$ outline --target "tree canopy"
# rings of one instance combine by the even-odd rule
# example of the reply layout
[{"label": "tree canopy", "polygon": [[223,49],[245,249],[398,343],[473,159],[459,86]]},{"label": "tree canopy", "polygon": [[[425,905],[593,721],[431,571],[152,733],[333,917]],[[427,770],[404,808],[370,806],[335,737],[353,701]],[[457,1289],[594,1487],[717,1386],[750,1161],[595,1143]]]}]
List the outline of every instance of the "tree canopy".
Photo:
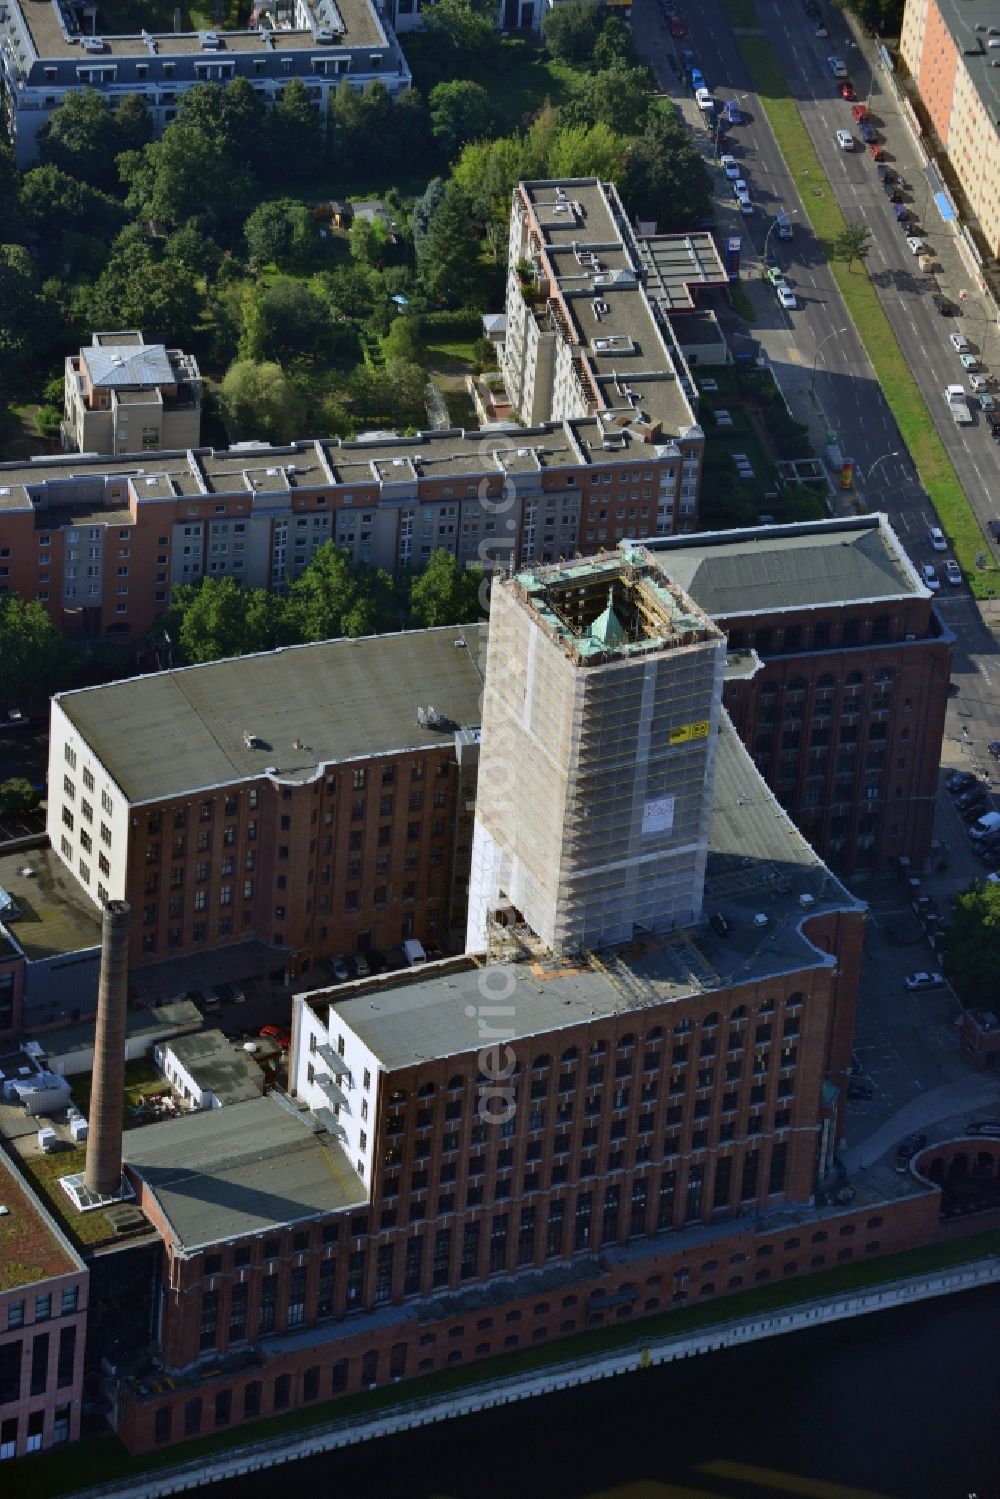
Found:
[{"label": "tree canopy", "polygon": [[230,436],[234,440],[260,440],[285,443],[300,435],[305,403],[303,397],[278,363],[272,361],[256,362],[250,358],[233,362],[225,375],[220,386],[220,405]]},{"label": "tree canopy", "polygon": [[9,700],[22,704],[37,702],[55,690],[66,687],[73,674],[77,654],[56,628],[42,604],[36,600],[28,600],[12,595],[0,598],[0,659],[3,663],[4,696]]},{"label": "tree canopy", "polygon": [[997,964],[1000,951],[1000,884],[985,882],[974,884],[955,899],[953,918],[945,938],[944,953],[949,973],[960,996],[966,1005],[994,1004],[997,991]]}]

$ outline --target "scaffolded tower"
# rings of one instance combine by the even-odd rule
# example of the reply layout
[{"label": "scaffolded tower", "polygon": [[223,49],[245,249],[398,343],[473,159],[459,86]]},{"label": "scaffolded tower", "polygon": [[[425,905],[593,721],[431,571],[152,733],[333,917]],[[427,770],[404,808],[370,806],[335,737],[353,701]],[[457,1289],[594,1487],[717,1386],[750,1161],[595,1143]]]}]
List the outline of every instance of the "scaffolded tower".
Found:
[{"label": "scaffolded tower", "polygon": [[725,643],[719,628],[664,575],[644,547],[527,572],[493,585],[469,908],[468,951],[486,951],[489,922],[510,905],[554,952],[572,952],[630,940],[639,930],[662,931],[690,924],[700,916],[710,814],[714,743],[720,709]]}]

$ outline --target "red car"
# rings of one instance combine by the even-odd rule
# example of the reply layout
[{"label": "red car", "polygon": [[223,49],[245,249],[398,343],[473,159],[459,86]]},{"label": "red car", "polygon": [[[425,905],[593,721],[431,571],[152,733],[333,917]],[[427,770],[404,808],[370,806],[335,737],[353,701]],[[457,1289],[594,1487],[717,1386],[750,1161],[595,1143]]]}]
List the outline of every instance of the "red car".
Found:
[{"label": "red car", "polygon": [[875,161],[879,161],[883,160],[885,154],[883,146],[877,143],[874,143],[869,146],[869,153]]},{"label": "red car", "polygon": [[289,1048],[291,1039],[289,1033],[274,1025],[269,1024],[262,1027],[260,1031],[260,1037],[273,1040],[283,1051]]},{"label": "red car", "polygon": [[672,13],[669,18],[669,24],[671,37],[675,39],[681,39],[686,35],[683,19],[678,13]]},{"label": "red car", "polygon": [[855,122],[859,123],[866,122],[869,118],[869,112],[866,105],[858,103],[852,107],[852,115]]},{"label": "red car", "polygon": [[849,80],[842,80],[838,86],[840,95],[844,99],[850,101],[856,98],[855,90],[852,84]]}]

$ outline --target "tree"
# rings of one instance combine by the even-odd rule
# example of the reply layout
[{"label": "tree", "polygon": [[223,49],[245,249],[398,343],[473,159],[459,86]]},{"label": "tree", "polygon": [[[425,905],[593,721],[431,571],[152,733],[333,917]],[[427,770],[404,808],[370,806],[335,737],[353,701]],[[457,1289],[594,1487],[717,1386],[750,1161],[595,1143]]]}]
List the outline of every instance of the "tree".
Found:
[{"label": "tree", "polygon": [[9,814],[26,814],[36,811],[39,805],[40,797],[30,781],[20,777],[13,777],[0,784],[0,813]]},{"label": "tree", "polygon": [[[21,245],[0,244],[0,390],[14,391],[18,378],[28,362],[45,354],[60,337],[62,318],[58,304],[38,286],[37,272],[28,251]],[[5,658],[0,648],[0,662]]]},{"label": "tree", "polygon": [[244,222],[243,233],[251,258],[259,265],[278,263],[287,258],[291,245],[292,232],[290,221],[282,201],[267,201],[258,205]]},{"label": "tree", "polygon": [[959,895],[954,903],[954,916],[945,936],[944,955],[949,973],[965,1005],[993,1004],[996,996],[997,955],[1000,951],[1000,885],[974,883],[968,890]]},{"label": "tree", "polygon": [[413,317],[399,316],[392,322],[388,333],[382,341],[383,354],[387,360],[401,360],[417,364],[423,355],[425,344],[421,334],[419,320]]},{"label": "tree", "polygon": [[642,129],[648,117],[652,98],[652,80],[648,68],[616,65],[608,69],[587,76],[578,84],[574,95],[560,111],[565,123],[593,125],[604,122],[616,134],[632,136]]},{"label": "tree", "polygon": [[117,184],[115,158],[123,148],[121,135],[106,97],[93,88],[67,91],[39,133],[39,147],[42,161],[58,168],[72,178],[100,189],[113,189]]},{"label": "tree", "polygon": [[438,548],[432,553],[424,570],[411,578],[409,594],[410,615],[413,622],[426,628],[464,623],[480,618],[479,592],[484,570],[479,566],[463,569],[453,553]]},{"label": "tree", "polygon": [[594,46],[590,64],[593,70],[598,72],[617,66],[633,67],[637,64],[637,56],[629,30],[617,15],[608,17],[603,26]]},{"label": "tree", "polygon": [[151,142],[155,134],[154,122],[143,97],[136,94],[128,94],[121,99],[114,116],[118,137],[117,153],[138,151]]},{"label": "tree", "polygon": [[439,176],[431,179],[428,183],[423,194],[415,202],[411,217],[411,228],[415,255],[419,263],[431,220],[440,207],[445,195],[445,180]]},{"label": "tree", "polygon": [[620,181],[624,178],[630,142],[625,137],[615,134],[604,122],[589,127],[583,125],[569,126],[559,131],[552,144],[549,162],[550,177],[559,179],[595,176],[605,180]]},{"label": "tree", "polygon": [[300,435],[305,405],[303,397],[279,365],[274,362],[257,363],[246,358],[232,363],[220,385],[220,405],[232,439],[249,440],[257,439],[285,443]]},{"label": "tree", "polygon": [[587,0],[566,0],[546,12],[542,25],[542,36],[551,55],[559,60],[575,65],[586,65],[593,55],[606,15],[604,8]]},{"label": "tree", "polygon": [[468,0],[438,0],[424,14],[424,36],[420,50],[426,65],[424,69],[436,81],[476,74],[486,77],[495,63],[499,50],[500,40],[492,17],[479,13]]},{"label": "tree", "polygon": [[197,585],[181,585],[175,591],[173,604],[161,623],[175,644],[176,653],[185,663],[200,663],[268,650],[283,642],[283,601],[279,596],[262,589],[244,590],[234,578],[227,576],[222,578],[206,577]]},{"label": "tree", "polygon": [[225,224],[244,216],[252,194],[252,177],[246,167],[231,157],[225,148],[225,133],[220,116],[218,124],[211,123],[213,108],[201,90],[220,92],[214,85],[196,85],[182,96],[182,103],[194,97],[194,104],[188,113],[172,121],[159,141],[154,141],[139,152],[127,151],[118,158],[119,173],[128,190],[127,205],[135,212],[160,223],[177,224],[206,213]]},{"label": "tree", "polygon": [[192,272],[209,277],[217,271],[222,258],[222,252],[215,240],[201,232],[194,220],[190,220],[167,238],[164,249],[166,259],[178,263]]},{"label": "tree", "polygon": [[75,302],[78,314],[87,328],[141,327],[151,336],[158,333],[165,338],[178,337],[196,323],[201,307],[201,297],[191,272],[179,261],[159,259],[158,250],[146,237],[139,225],[129,225],[115,240],[105,267],[92,287],[82,287]]},{"label": "tree", "polygon": [[[513,189],[518,181],[530,175],[524,170],[525,152],[521,138],[515,135],[491,140],[470,142],[463,147],[459,160],[452,170],[452,177],[462,185],[468,194],[475,218],[484,226],[491,251],[495,260],[506,254]],[[414,230],[414,243],[416,248],[416,234]]]},{"label": "tree", "polygon": [[707,217],[711,204],[711,184],[703,162],[683,125],[674,115],[657,112],[652,115],[642,133],[629,147],[622,187],[626,206],[631,218],[654,221],[659,232],[680,232]]},{"label": "tree", "polygon": [[431,129],[434,138],[448,160],[452,160],[463,144],[470,140],[486,137],[490,130],[493,112],[488,93],[480,84],[465,79],[439,83],[432,89],[429,97]]},{"label": "tree", "polygon": [[287,603],[287,626],[299,640],[312,641],[347,636],[357,636],[383,631],[398,623],[398,606],[392,581],[388,574],[363,564],[352,569],[348,553],[338,550],[331,540],[315,551],[307,567],[290,585]]},{"label": "tree", "polygon": [[385,256],[389,241],[389,232],[383,219],[378,214],[370,219],[358,216],[354,219],[350,232],[350,247],[352,258],[362,264],[372,267],[377,266]]},{"label": "tree", "polygon": [[4,696],[23,703],[36,701],[71,684],[76,664],[76,655],[54,624],[41,603],[11,595],[0,599],[0,659],[3,663]]},{"label": "tree", "polygon": [[266,122],[266,140],[271,170],[286,178],[296,179],[310,176],[318,171],[323,159],[324,146],[321,116],[312,103],[302,79],[293,78],[275,104]]},{"label": "tree", "polygon": [[331,328],[328,311],[321,297],[303,282],[284,277],[279,277],[267,283],[261,282],[253,286],[244,302],[244,326],[240,346],[241,357],[255,361],[306,359],[322,354],[328,348]]},{"label": "tree", "polygon": [[856,259],[863,263],[872,249],[871,230],[866,226],[849,224],[834,238],[830,251],[831,258],[847,262],[848,270]]},{"label": "tree", "polygon": [[472,228],[472,209],[470,199],[464,188],[455,181],[448,181],[441,202],[430,221],[418,257],[418,268],[421,281],[429,297],[436,301],[448,302],[454,305],[464,305],[475,283],[475,269],[479,251],[478,242]]},{"label": "tree", "polygon": [[110,241],[124,225],[127,216],[121,204],[110,196],[80,181],[54,165],[44,165],[29,170],[21,180],[20,211],[26,226],[38,235],[47,261],[60,261],[65,258],[63,240],[72,231],[99,240]]},{"label": "tree", "polygon": [[331,91],[328,107],[327,154],[330,165],[340,172],[353,171],[363,136],[363,103],[361,94],[346,81],[342,81],[335,92]]}]

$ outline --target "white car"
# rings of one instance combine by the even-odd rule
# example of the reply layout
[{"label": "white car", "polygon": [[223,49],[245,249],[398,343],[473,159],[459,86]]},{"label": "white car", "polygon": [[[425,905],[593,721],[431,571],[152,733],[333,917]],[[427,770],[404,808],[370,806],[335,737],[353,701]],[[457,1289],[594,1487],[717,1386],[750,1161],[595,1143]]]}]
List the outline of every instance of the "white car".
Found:
[{"label": "white car", "polygon": [[840,129],[836,133],[836,142],[839,148],[844,151],[854,151],[854,139],[852,135],[849,131]]},{"label": "white car", "polygon": [[952,586],[961,586],[963,580],[961,570],[957,562],[952,559],[948,559],[944,564],[944,571],[947,582]]},{"label": "white car", "polygon": [[940,528],[932,526],[928,528],[928,535],[931,547],[936,551],[942,552],[947,550],[947,542]]},{"label": "white car", "polygon": [[968,341],[964,334],[957,332],[953,332],[949,334],[949,340],[954,349],[960,353],[968,349]]},{"label": "white car", "polygon": [[970,374],[968,383],[971,391],[976,395],[985,390],[988,384],[988,377],[983,374]]},{"label": "white car", "polygon": [[910,235],[906,235],[906,243],[911,253],[915,255],[926,253],[926,247],[923,241],[918,236]]},{"label": "white car", "polygon": [[844,79],[848,77],[848,72],[845,62],[840,58],[835,56],[831,56],[826,59],[829,70],[835,78]]},{"label": "white car", "polygon": [[754,206],[748,192],[737,198],[737,205],[742,215],[747,216],[752,215],[754,211]]},{"label": "white car", "polygon": [[741,169],[735,159],[731,154],[725,154],[719,157],[719,163],[725,175],[729,180],[734,181],[739,180]]},{"label": "white car", "polygon": [[905,977],[903,982],[906,989],[912,992],[915,991],[940,988],[943,983],[942,974],[935,972],[919,971]]},{"label": "white car", "polygon": [[732,179],[732,190],[735,198],[739,199],[742,196],[749,196],[749,190],[747,182],[741,176],[737,175],[736,179]]},{"label": "white car", "polygon": [[922,564],[921,571],[922,580],[927,588],[933,592],[938,591],[940,587],[940,582],[934,564]]},{"label": "white car", "polygon": [[775,287],[776,294],[780,305],[784,310],[795,310],[797,307],[797,301],[794,291],[786,283],[780,282]]},{"label": "white car", "polygon": [[695,92],[694,96],[697,107],[704,113],[714,111],[714,102],[708,89],[706,88],[698,88]]},{"label": "white car", "polygon": [[974,354],[968,353],[961,353],[959,357],[962,367],[967,371],[973,371],[977,369],[979,364],[978,358]]}]

